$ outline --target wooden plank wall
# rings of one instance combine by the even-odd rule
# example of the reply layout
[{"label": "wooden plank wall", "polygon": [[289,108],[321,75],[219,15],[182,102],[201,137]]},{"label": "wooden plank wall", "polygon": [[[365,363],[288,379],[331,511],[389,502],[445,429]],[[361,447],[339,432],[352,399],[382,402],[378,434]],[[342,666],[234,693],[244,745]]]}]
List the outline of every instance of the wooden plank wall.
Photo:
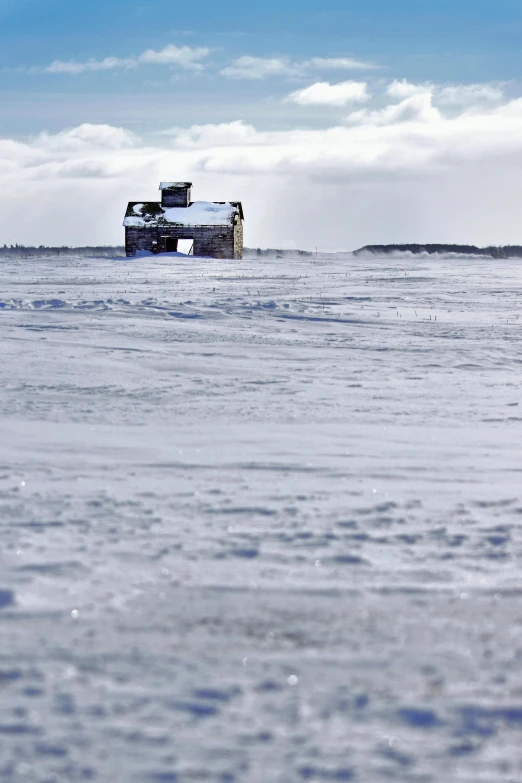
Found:
[{"label": "wooden plank wall", "polygon": [[164,237],[170,237],[180,239],[191,239],[195,242],[193,252],[194,256],[228,259],[242,259],[243,243],[243,231],[240,219],[235,225],[225,226],[200,226],[196,227],[164,226],[142,228],[136,227],[125,227],[125,247],[127,256],[134,256],[138,250],[142,250],[151,252],[154,241],[158,242],[159,251],[164,253],[165,245]]}]

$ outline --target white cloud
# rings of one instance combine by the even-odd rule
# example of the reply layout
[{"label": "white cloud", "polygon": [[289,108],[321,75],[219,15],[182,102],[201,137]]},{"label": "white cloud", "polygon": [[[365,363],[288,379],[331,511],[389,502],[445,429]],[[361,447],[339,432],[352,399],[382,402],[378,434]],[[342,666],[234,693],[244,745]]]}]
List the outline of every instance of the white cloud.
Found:
[{"label": "white cloud", "polygon": [[129,68],[136,67],[137,61],[130,58],[125,59],[113,57],[108,57],[99,61],[92,59],[83,63],[71,61],[67,62],[56,60],[44,69],[48,73],[65,74],[78,74],[87,71],[95,71],[110,70],[118,68]]},{"label": "white cloud", "polygon": [[325,58],[315,57],[305,62],[304,65],[309,68],[323,69],[328,70],[373,70],[381,68],[374,63],[356,60],[356,59],[340,57],[334,58]]},{"label": "white cloud", "polygon": [[248,56],[242,56],[234,61],[228,66],[221,70],[221,75],[235,79],[242,79],[259,80],[274,76],[287,77],[304,76],[311,70],[372,70],[380,67],[374,64],[344,57],[330,58],[323,58],[317,57],[301,61],[293,61],[288,57],[281,57],[267,58]]},{"label": "white cloud", "polygon": [[386,92],[389,97],[401,99],[409,98],[415,95],[431,92],[432,88],[432,84],[415,84],[411,83],[405,79],[401,80],[395,80],[388,86]]},{"label": "white cloud", "polygon": [[114,57],[107,57],[102,60],[91,59],[85,62],[67,61],[56,60],[43,70],[48,73],[74,75],[90,71],[98,71],[135,68],[141,64],[155,64],[173,66],[178,66],[185,69],[199,70],[203,67],[202,62],[210,53],[210,49],[203,47],[192,48],[188,46],[179,47],[171,44],[158,51],[150,49],[145,51],[137,57],[122,58]]},{"label": "white cloud", "polygon": [[177,147],[184,146],[188,148],[201,148],[234,146],[240,144],[246,144],[257,139],[256,129],[251,125],[247,125],[241,121],[234,121],[229,123],[199,125],[195,125],[188,129],[176,127],[160,132],[158,136],[169,136],[174,140]]},{"label": "white cloud", "polygon": [[474,105],[481,102],[500,102],[504,96],[504,92],[500,86],[491,84],[471,84],[467,85],[451,85],[440,87],[436,90],[437,101],[442,104],[455,106]]},{"label": "white cloud", "polygon": [[247,56],[243,56],[231,62],[231,65],[221,70],[221,75],[234,79],[238,79],[261,80],[273,76],[293,76],[298,74],[300,70],[298,65],[291,62],[289,58],[266,58]]},{"label": "white cloud", "polygon": [[415,84],[405,80],[394,80],[387,88],[386,92],[389,97],[403,99],[419,95],[431,95],[436,103],[441,105],[461,107],[468,105],[475,105],[486,102],[500,102],[505,96],[501,85],[494,83],[462,84],[437,84],[430,82]]},{"label": "white cloud", "polygon": [[435,123],[441,121],[441,115],[438,109],[432,105],[432,95],[427,92],[412,95],[399,103],[390,105],[381,110],[373,111],[363,110],[351,113],[346,120],[350,123],[355,124],[380,125],[386,126],[398,123]]},{"label": "white cloud", "polygon": [[368,93],[366,82],[345,81],[337,84],[331,84],[328,82],[318,82],[306,88],[293,92],[288,96],[287,100],[304,106],[316,105],[329,106],[342,106],[352,102],[362,102],[367,101],[370,97]]},{"label": "white cloud", "polygon": [[210,49],[205,47],[200,47],[192,48],[188,46],[177,47],[171,43],[158,52],[149,48],[138,57],[140,63],[153,64],[176,65],[186,69],[200,69],[203,67],[201,63],[210,53]]},{"label": "white cloud", "polygon": [[74,128],[64,130],[55,134],[42,133],[36,138],[35,146],[47,150],[71,152],[77,151],[84,152],[91,150],[114,150],[131,147],[139,142],[139,137],[125,129],[104,124],[90,124],[86,123]]},{"label": "white cloud", "polygon": [[42,134],[30,140],[0,139],[0,170],[3,186],[0,196],[0,245],[3,241],[71,243],[121,242],[121,220],[128,199],[156,199],[158,181],[169,178],[194,181],[196,199],[243,199],[246,210],[246,243],[255,246],[277,246],[278,236],[295,242],[299,248],[330,244],[347,247],[389,241],[450,241],[516,243],[521,241],[518,206],[522,199],[522,184],[518,173],[522,164],[522,99],[455,110],[435,108],[428,93],[408,97],[377,112],[362,112],[349,124],[318,129],[262,131],[240,121],[169,130],[168,134],[144,141],[125,129],[104,125],[84,125],[54,134]]}]

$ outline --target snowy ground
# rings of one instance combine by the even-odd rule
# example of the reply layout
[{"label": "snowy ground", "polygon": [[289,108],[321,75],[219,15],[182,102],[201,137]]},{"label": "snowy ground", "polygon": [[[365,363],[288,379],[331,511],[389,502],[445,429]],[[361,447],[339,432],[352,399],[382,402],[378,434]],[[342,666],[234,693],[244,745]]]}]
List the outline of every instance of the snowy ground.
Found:
[{"label": "snowy ground", "polygon": [[320,783],[327,781],[426,783],[518,783],[522,778],[522,350],[521,335],[522,263],[484,260],[270,259],[227,262],[192,259],[59,259],[0,261],[0,367],[0,779],[15,783],[193,783]]}]

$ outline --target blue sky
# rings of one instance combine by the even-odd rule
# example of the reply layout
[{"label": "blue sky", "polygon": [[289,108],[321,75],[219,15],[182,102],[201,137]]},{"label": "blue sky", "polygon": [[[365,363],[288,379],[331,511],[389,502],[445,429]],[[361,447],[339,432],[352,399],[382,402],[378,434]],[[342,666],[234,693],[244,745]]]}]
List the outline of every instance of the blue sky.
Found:
[{"label": "blue sky", "polygon": [[[266,0],[228,5],[221,2],[202,0],[196,3],[156,0],[152,3],[115,0],[75,3],[65,0],[0,0],[0,94],[3,105],[2,130],[13,134],[33,133],[44,127],[51,130],[90,119],[99,122],[128,123],[135,126],[169,121],[169,104],[179,98],[183,102],[187,121],[202,122],[202,110],[221,122],[241,109],[243,118],[261,120],[265,124],[285,122],[284,110],[270,106],[261,111],[258,102],[279,93],[272,83],[231,83],[217,77],[219,66],[240,55],[304,58],[348,55],[380,64],[386,75],[414,80],[473,82],[514,79],[521,67],[522,5],[519,0],[442,0],[427,2],[420,0],[322,0]],[[177,82],[162,68],[113,73],[86,73],[69,78],[59,75],[12,70],[43,67],[55,60],[82,60],[132,56],[150,48],[158,51],[168,44],[211,47],[213,66],[198,80],[179,73]],[[145,116],[137,119],[132,108],[135,97],[143,103]]]},{"label": "blue sky", "polygon": [[[522,2],[515,0],[269,0],[231,4],[218,0],[197,2],[110,0],[79,3],[63,0],[0,0],[0,244],[7,233],[18,242],[121,242],[121,212],[127,199],[155,198],[159,179],[194,179],[196,199],[243,199],[247,209],[246,237],[249,245],[348,248],[369,242],[456,241],[486,243],[522,243],[522,229],[516,208],[522,199],[519,171],[522,164]],[[107,207],[87,224],[83,216],[89,204],[94,213],[101,199]],[[23,215],[28,198],[33,202],[30,222]]]}]

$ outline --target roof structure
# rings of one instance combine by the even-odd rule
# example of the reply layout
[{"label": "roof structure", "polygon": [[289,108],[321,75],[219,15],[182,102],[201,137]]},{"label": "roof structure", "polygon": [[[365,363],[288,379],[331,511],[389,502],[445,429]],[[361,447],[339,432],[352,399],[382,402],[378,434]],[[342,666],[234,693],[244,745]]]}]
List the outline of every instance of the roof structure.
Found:
[{"label": "roof structure", "polygon": [[129,202],[125,218],[123,223],[124,227],[155,227],[163,225],[194,226],[229,226],[233,224],[236,216],[243,218],[242,208],[240,202],[193,202],[187,207],[163,207],[157,202]]}]

